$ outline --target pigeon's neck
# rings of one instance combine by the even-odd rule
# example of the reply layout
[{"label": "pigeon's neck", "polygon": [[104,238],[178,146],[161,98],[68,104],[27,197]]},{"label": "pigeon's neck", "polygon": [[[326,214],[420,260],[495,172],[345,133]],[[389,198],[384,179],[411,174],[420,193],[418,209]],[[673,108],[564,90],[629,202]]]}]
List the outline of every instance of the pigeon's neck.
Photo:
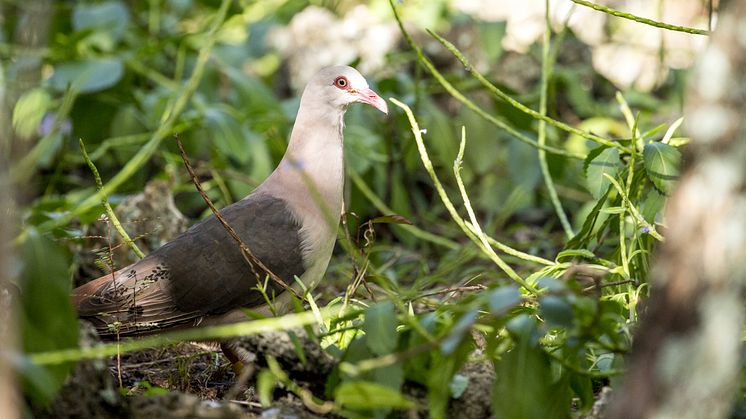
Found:
[{"label": "pigeon's neck", "polygon": [[271,193],[287,201],[296,214],[302,214],[303,218],[310,216],[318,223],[326,224],[328,231],[336,230],[342,207],[342,201],[344,177],[343,154],[343,112],[337,109],[321,106],[311,106],[302,101],[290,139],[286,153],[278,167],[266,182]]}]

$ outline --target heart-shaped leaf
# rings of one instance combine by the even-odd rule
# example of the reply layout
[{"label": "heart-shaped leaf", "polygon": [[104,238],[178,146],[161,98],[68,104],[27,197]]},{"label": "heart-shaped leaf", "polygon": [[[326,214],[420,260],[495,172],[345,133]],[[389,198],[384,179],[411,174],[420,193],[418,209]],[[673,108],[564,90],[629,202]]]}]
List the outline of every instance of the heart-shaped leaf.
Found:
[{"label": "heart-shaped leaf", "polygon": [[681,154],[676,148],[670,145],[659,142],[645,144],[643,152],[644,165],[648,176],[658,190],[665,194],[669,193],[678,179],[680,171]]}]

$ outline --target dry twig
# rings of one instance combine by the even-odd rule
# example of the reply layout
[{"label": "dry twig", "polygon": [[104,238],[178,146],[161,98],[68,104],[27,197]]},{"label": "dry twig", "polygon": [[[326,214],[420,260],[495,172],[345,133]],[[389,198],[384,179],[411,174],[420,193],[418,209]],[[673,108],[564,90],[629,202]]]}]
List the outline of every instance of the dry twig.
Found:
[{"label": "dry twig", "polygon": [[252,253],[250,249],[231,226],[226,221],[212,202],[202,187],[192,166],[180,140],[178,135],[173,136],[177,143],[181,157],[190,176],[197,190],[212,212],[231,237],[237,242],[245,259],[255,276],[259,285],[263,281],[255,266],[257,266],[276,283],[296,297],[301,298],[284,280],[275,274],[260,260]]}]

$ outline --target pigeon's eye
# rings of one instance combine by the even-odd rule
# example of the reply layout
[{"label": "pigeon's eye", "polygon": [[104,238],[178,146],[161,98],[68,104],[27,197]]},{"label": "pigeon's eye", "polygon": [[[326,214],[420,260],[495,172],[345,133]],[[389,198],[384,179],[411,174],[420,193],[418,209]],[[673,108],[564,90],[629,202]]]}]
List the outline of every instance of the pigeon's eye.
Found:
[{"label": "pigeon's eye", "polygon": [[345,90],[349,88],[349,83],[346,77],[342,76],[340,76],[335,79],[334,84],[337,87],[341,89],[345,89]]}]

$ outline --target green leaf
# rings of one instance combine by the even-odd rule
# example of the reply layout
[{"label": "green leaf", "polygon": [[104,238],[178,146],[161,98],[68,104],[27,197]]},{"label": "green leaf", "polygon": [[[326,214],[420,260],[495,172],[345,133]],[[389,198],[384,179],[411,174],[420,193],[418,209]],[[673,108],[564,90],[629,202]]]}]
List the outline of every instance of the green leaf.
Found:
[{"label": "green leaf", "polygon": [[602,213],[615,215],[624,213],[626,210],[626,208],[622,206],[614,206],[612,207],[607,207],[601,210]]},{"label": "green leaf", "polygon": [[448,355],[454,352],[460,345],[464,336],[471,328],[477,317],[478,311],[479,310],[473,309],[463,315],[456,323],[453,327],[448,337],[441,343],[440,347],[444,354]]},{"label": "green leaf", "polygon": [[[23,259],[23,272],[21,278],[21,299],[19,320],[24,352],[31,353],[73,348],[77,345],[78,335],[78,324],[69,296],[70,275],[69,270],[70,262],[67,254],[59,245],[29,229],[21,251]],[[44,367],[23,368],[21,372],[25,393],[37,403],[43,404],[49,401],[62,384],[71,366],[69,363]]]},{"label": "green leaf", "polygon": [[498,58],[502,55],[503,51],[501,40],[505,36],[507,27],[506,22],[477,21],[477,25],[479,38],[481,47],[486,59],[491,62],[496,62]]},{"label": "green leaf", "polygon": [[356,172],[361,174],[365,173],[374,165],[380,165],[388,162],[388,157],[380,150],[383,143],[380,136],[374,132],[367,129],[361,125],[352,125],[345,128],[345,136],[344,147],[346,163],[350,165]]},{"label": "green leaf", "polygon": [[523,323],[522,327],[514,329],[517,333],[515,347],[504,354],[496,364],[497,379],[495,381],[492,406],[494,417],[499,418],[541,419],[548,418],[563,418],[568,416],[571,401],[569,387],[564,384],[562,379],[557,380],[553,378],[552,370],[548,355],[540,347],[538,341],[535,337],[536,331],[536,325],[530,320]]},{"label": "green leaf", "polygon": [[526,144],[516,141],[510,141],[507,145],[509,158],[506,163],[506,168],[512,184],[513,188],[522,187],[528,191],[532,191],[540,184],[542,177],[538,156],[534,149]]},{"label": "green leaf", "polygon": [[620,161],[619,152],[617,148],[611,148],[604,146],[593,149],[589,154],[584,163],[584,167],[586,179],[586,187],[595,199],[600,199],[609,187],[610,181],[603,176],[604,172],[614,178],[619,171],[621,162]]},{"label": "green leaf", "polygon": [[55,67],[53,75],[49,80],[50,86],[58,90],[63,91],[71,88],[81,93],[89,93],[104,90],[114,85],[122,78],[124,71],[124,67],[120,58],[106,58],[104,59],[92,59],[79,61],[67,62]]},{"label": "green leaf", "polygon": [[[404,382],[404,370],[401,363],[393,363],[393,364],[374,369],[370,375],[376,383],[380,384],[395,390],[399,390]],[[360,378],[366,379],[370,377],[364,376]]]},{"label": "green leaf", "polygon": [[365,381],[349,381],[343,383],[335,389],[335,402],[348,408],[359,409],[391,408],[404,409],[409,409],[415,407],[415,403],[407,398],[399,392],[381,384]]},{"label": "green leaf", "polygon": [[274,389],[278,382],[277,378],[269,369],[262,369],[259,373],[256,386],[260,402],[263,406],[270,406],[272,402]]},{"label": "green leaf", "polygon": [[224,109],[214,107],[210,107],[205,110],[205,116],[209,133],[211,137],[210,140],[216,147],[222,155],[242,165],[246,165],[249,161],[251,157],[249,150],[249,141],[244,137],[239,123]]},{"label": "green leaf", "polygon": [[473,351],[473,346],[470,341],[462,340],[461,342],[452,353],[446,354],[436,351],[431,351],[426,380],[429,418],[438,419],[446,418],[446,413],[452,392],[450,387],[453,377],[456,373],[463,365],[467,358]]},{"label": "green leaf", "polygon": [[581,410],[586,410],[592,406],[594,402],[593,384],[589,377],[578,374],[572,374],[570,377],[570,385],[575,394],[577,395],[580,401],[580,406]]},{"label": "green leaf", "polygon": [[665,194],[669,193],[678,179],[680,171],[681,154],[676,148],[668,144],[657,142],[645,144],[643,151],[643,156],[645,169],[648,176],[658,190]]},{"label": "green leaf", "polygon": [[458,151],[458,141],[456,136],[452,119],[445,113],[431,100],[424,98],[421,102],[422,110],[421,108],[422,116],[420,123],[420,127],[424,130],[423,135],[423,140],[426,146],[430,149],[431,159],[436,167],[439,165],[449,166]]},{"label": "green leaf", "polygon": [[559,279],[547,276],[543,276],[536,281],[536,285],[541,289],[545,289],[550,292],[561,292],[567,290],[567,284]]},{"label": "green leaf", "polygon": [[516,286],[512,285],[501,287],[491,291],[488,296],[488,303],[491,314],[501,314],[511,308],[520,304],[522,300],[522,296],[519,290]]},{"label": "green leaf", "polygon": [[116,1],[111,1],[98,4],[94,4],[78,3],[73,10],[72,19],[73,28],[77,31],[89,29],[110,33],[113,39],[120,39],[125,33],[130,21],[130,16],[127,7],[122,2]]},{"label": "green leaf", "polygon": [[568,249],[562,251],[558,253],[555,259],[559,264],[563,259],[568,258],[573,258],[577,257],[584,258],[595,259],[596,257],[594,253],[589,250],[585,249]]},{"label": "green leaf", "polygon": [[566,328],[571,328],[573,325],[573,310],[571,304],[563,297],[552,295],[548,295],[540,298],[540,312],[545,321],[550,325],[558,326]]},{"label": "green leaf", "polygon": [[13,111],[12,122],[13,127],[18,135],[24,138],[28,138],[36,133],[44,115],[50,107],[51,103],[51,97],[45,89],[39,87],[30,90],[23,94],[18,100]]},{"label": "green leaf", "polygon": [[583,222],[581,230],[566,244],[565,248],[568,249],[580,248],[586,245],[590,240],[597,222],[601,218],[603,221],[603,217],[600,217],[600,211],[606,203],[609,189],[607,188],[603,195],[597,201]]},{"label": "green leaf", "polygon": [[660,193],[655,189],[651,189],[647,194],[642,203],[640,208],[640,212],[644,219],[651,224],[654,223],[657,215],[664,207],[666,200],[665,196]]},{"label": "green leaf", "polygon": [[366,343],[369,349],[376,355],[383,355],[391,353],[397,347],[397,335],[396,331],[397,321],[395,306],[389,301],[385,301],[374,305],[366,310],[363,328],[366,334]]},{"label": "green leaf", "polygon": [[274,163],[271,156],[269,148],[263,137],[255,132],[247,126],[242,126],[240,134],[248,145],[248,153],[250,158],[248,175],[255,179],[264,179],[274,170]]},{"label": "green leaf", "polygon": [[166,394],[170,391],[168,389],[155,385],[151,384],[148,380],[137,381],[137,386],[141,387],[145,389],[143,395],[147,397]]}]

